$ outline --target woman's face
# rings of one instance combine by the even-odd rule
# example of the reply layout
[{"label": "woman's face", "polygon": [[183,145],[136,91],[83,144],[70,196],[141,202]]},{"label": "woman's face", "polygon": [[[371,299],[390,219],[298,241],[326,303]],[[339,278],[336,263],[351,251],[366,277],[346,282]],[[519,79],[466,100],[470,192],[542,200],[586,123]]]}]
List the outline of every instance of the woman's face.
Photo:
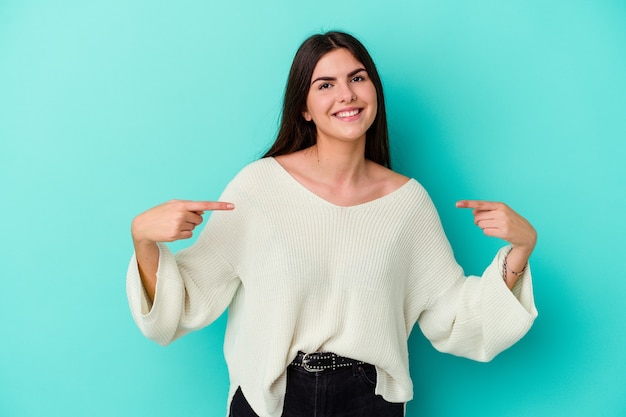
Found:
[{"label": "woman's face", "polygon": [[364,67],[346,48],[340,48],[329,52],[320,59],[314,69],[303,115],[306,120],[314,122],[317,130],[317,140],[365,141],[366,132],[372,124],[376,116],[377,110],[377,96],[375,87]]}]

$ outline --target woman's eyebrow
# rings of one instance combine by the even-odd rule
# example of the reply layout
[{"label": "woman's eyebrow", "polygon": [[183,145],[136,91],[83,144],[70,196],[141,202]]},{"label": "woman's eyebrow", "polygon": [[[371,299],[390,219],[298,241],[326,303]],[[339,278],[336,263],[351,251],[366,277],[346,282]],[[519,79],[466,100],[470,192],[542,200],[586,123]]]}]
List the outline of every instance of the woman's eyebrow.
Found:
[{"label": "woman's eyebrow", "polygon": [[[334,77],[322,76],[324,77],[319,77],[312,81],[311,84],[313,84],[318,81],[334,81],[337,79]],[[362,71],[366,71],[365,68],[358,68],[347,74],[348,78],[353,76]]]},{"label": "woman's eyebrow", "polygon": [[366,69],[364,68],[360,68],[356,69],[348,74],[348,77],[351,77],[362,71],[365,71],[366,73]]}]

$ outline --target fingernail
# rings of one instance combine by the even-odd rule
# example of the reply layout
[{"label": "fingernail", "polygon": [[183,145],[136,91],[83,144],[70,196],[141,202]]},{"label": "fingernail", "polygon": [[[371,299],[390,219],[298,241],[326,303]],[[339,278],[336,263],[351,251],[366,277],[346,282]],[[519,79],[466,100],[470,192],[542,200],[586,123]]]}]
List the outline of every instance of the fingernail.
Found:
[{"label": "fingernail", "polygon": [[230,209],[234,209],[235,205],[234,207],[234,204],[230,203],[227,203],[226,206],[226,208]]}]

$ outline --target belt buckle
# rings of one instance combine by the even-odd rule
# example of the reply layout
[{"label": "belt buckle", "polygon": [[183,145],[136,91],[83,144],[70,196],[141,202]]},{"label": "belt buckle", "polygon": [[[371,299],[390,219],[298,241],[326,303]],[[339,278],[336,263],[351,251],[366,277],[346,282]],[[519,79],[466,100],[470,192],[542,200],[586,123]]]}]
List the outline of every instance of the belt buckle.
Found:
[{"label": "belt buckle", "polygon": [[305,353],[302,359],[302,366],[306,371],[311,372],[319,372],[324,370],[322,369],[317,369],[311,368],[308,364],[309,359],[306,357],[311,354],[309,353]]}]

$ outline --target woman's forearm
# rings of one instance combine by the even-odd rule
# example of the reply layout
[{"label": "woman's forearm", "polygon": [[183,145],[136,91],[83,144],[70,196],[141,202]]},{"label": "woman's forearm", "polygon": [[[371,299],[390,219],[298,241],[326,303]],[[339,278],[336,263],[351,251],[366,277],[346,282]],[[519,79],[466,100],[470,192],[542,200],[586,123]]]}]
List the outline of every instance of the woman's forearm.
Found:
[{"label": "woman's forearm", "polygon": [[157,274],[160,253],[157,244],[154,242],[145,242],[134,241],[135,254],[142,283],[151,301],[154,301],[155,294],[156,290]]},{"label": "woman's forearm", "polygon": [[513,288],[527,267],[532,250],[521,248],[522,247],[513,246],[513,248],[508,252],[503,270],[503,276],[509,289]]}]

